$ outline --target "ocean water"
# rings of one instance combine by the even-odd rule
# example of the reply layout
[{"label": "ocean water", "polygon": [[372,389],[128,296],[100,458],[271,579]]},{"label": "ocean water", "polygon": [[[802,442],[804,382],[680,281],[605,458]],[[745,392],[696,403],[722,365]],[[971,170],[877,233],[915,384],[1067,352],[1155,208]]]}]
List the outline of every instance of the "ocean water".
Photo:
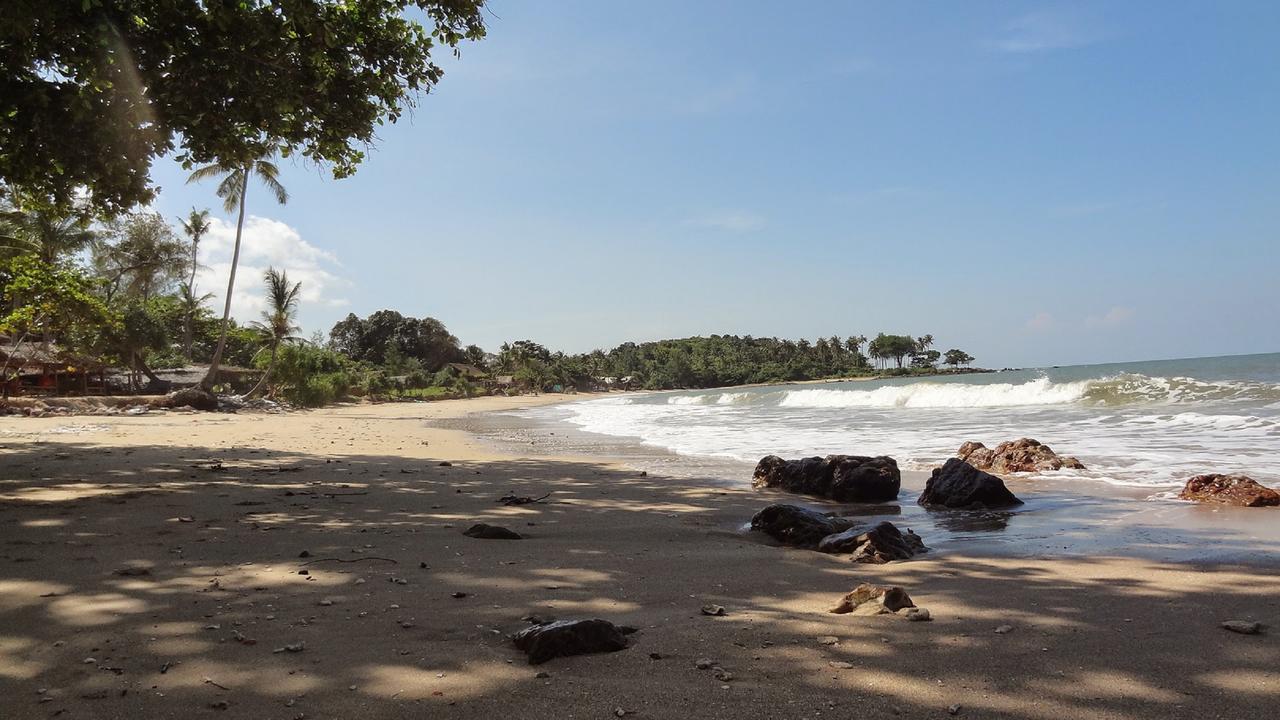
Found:
[{"label": "ocean water", "polygon": [[765,454],[793,457],[839,453],[893,456],[906,470],[927,470],[946,460],[964,441],[977,440],[989,445],[1022,437],[1034,437],[1062,453],[1078,457],[1089,470],[1053,473],[1056,479],[1148,488],[1155,492],[1177,488],[1191,475],[1210,472],[1246,474],[1267,485],[1280,488],[1280,353],[1273,354],[1036,369],[939,377],[619,395],[524,411],[523,415],[552,423],[568,423],[581,431],[579,443],[596,438],[660,448],[673,458],[663,472],[688,475],[711,473],[730,480],[750,478],[750,468]]}]

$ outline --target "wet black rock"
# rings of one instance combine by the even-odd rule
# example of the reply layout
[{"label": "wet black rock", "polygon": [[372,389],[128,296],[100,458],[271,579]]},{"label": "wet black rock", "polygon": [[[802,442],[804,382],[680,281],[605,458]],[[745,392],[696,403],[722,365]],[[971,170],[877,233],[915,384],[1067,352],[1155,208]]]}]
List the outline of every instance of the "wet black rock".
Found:
[{"label": "wet black rock", "polygon": [[1005,485],[999,477],[985,472],[958,458],[950,458],[942,467],[934,469],[918,502],[922,506],[938,506],[950,508],[999,508],[1024,504]]},{"label": "wet black rock", "polygon": [[786,545],[809,548],[815,548],[825,537],[846,531],[855,525],[848,519],[829,516],[815,511],[792,505],[774,504],[766,507],[755,514],[751,521],[751,529],[765,533]]},{"label": "wet black rock", "polygon": [[896,499],[900,489],[901,475],[895,460],[886,456],[831,455],[824,458],[816,457],[788,460],[770,454],[757,463],[753,476],[753,486],[759,488],[776,488],[789,492],[829,498],[843,502],[880,502]]}]

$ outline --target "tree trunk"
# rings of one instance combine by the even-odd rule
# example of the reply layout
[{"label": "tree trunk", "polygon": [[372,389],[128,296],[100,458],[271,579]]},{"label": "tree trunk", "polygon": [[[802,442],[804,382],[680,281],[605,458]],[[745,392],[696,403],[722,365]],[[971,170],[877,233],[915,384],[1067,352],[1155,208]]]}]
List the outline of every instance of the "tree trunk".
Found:
[{"label": "tree trunk", "polygon": [[211,391],[215,381],[224,350],[229,327],[232,298],[240,248],[245,211],[245,202],[249,177],[250,166],[244,166],[241,171],[243,175],[239,204],[239,215],[227,290],[224,306],[224,312],[219,340],[211,360],[209,368],[199,385],[202,390]]},{"label": "tree trunk", "polygon": [[247,399],[257,394],[259,390],[267,387],[276,362],[279,343],[279,339],[274,339],[273,342],[268,367],[259,381],[250,392],[245,395]]},{"label": "tree trunk", "polygon": [[[192,355],[194,323],[197,307],[191,307],[187,313],[184,331],[184,356],[188,363],[193,361]],[[192,257],[192,268],[188,288],[188,293],[193,302],[196,296],[194,283],[198,265],[198,240],[193,238]]]}]

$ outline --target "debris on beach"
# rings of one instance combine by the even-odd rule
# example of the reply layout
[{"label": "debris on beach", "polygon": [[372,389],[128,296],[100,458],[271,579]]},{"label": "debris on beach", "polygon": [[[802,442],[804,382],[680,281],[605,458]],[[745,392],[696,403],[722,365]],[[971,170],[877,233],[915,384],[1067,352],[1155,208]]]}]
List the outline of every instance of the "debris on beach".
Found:
[{"label": "debris on beach", "polygon": [[151,576],[151,570],[150,564],[141,562],[131,562],[113,571],[116,575],[128,577]]},{"label": "debris on beach", "polygon": [[957,452],[958,458],[981,470],[999,474],[1044,472],[1064,469],[1085,470],[1085,466],[1076,458],[1057,454],[1050,447],[1030,438],[1022,438],[1014,441],[1002,442],[994,448],[988,448],[981,442],[970,441],[963,443]]},{"label": "debris on beach", "polygon": [[701,614],[708,616],[726,616],[726,611],[724,607],[716,604],[706,604],[701,607]]},{"label": "debris on beach", "polygon": [[1181,499],[1205,503],[1249,507],[1280,506],[1280,492],[1271,489],[1244,475],[1205,474],[1190,478],[1177,496]]},{"label": "debris on beach", "polygon": [[539,497],[523,496],[518,496],[514,494],[509,494],[501,497],[496,501],[506,506],[515,506],[538,503],[549,497],[553,493],[549,492]]},{"label": "debris on beach", "polygon": [[165,397],[160,403],[161,407],[170,408],[187,407],[202,411],[216,411],[219,406],[218,398],[208,391],[195,387],[181,389],[174,392]]},{"label": "debris on beach", "polygon": [[1250,635],[1260,634],[1263,629],[1262,624],[1255,621],[1229,620],[1221,623],[1221,627],[1226,630],[1236,633]]},{"label": "debris on beach", "polygon": [[788,460],[770,454],[759,461],[753,474],[752,485],[757,488],[776,488],[789,492],[823,497],[844,502],[878,502],[896,499],[900,489],[901,474],[894,459],[886,456],[873,457],[848,455],[835,455]]},{"label": "debris on beach", "polygon": [[620,651],[627,647],[626,635],[636,632],[633,628],[618,626],[601,618],[581,620],[565,620],[531,626],[515,633],[512,638],[517,648],[527,654],[529,664],[540,664],[556,657]]},{"label": "debris on beach", "polygon": [[934,469],[917,503],[923,506],[939,506],[949,508],[1001,508],[1024,504],[1005,485],[999,477],[983,471],[958,458],[950,458],[942,467]]},{"label": "debris on beach", "polygon": [[500,539],[519,540],[524,538],[517,533],[504,527],[482,523],[478,523],[473,525],[462,533],[466,536],[479,539]]}]

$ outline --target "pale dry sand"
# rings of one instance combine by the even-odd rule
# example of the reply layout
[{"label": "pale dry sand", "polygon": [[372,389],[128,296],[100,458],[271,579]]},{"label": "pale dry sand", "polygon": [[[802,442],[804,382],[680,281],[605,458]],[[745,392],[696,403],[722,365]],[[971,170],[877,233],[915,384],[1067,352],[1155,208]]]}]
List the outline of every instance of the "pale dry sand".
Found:
[{"label": "pale dry sand", "polygon": [[[888,566],[854,566],[843,558],[758,544],[740,531],[753,512],[782,496],[648,476],[602,460],[504,456],[463,432],[424,427],[428,419],[558,400],[546,397],[344,407],[286,415],[149,414],[137,417],[0,418],[0,718],[604,718],[619,712],[639,718],[810,718],[947,717],[952,704],[966,718],[1268,718],[1277,716],[1280,682],[1280,575],[1274,567],[1205,566],[1113,557],[1025,559],[938,553]],[[507,638],[529,613],[559,617],[601,617],[640,628],[627,651],[527,665]],[[895,616],[864,618],[826,614],[825,609],[860,581],[900,583],[936,620],[913,624]],[[475,520],[504,524],[528,536],[522,541],[475,541],[459,533]],[[1232,635],[1218,626],[1227,619],[1260,620],[1274,629],[1260,636]],[[494,501],[505,493],[552,496],[543,504],[505,508]],[[693,665],[708,657],[734,675],[725,683]],[[723,604],[727,617],[702,616],[703,603]],[[149,575],[115,574],[138,565]],[[301,653],[272,651],[305,642]]]}]

